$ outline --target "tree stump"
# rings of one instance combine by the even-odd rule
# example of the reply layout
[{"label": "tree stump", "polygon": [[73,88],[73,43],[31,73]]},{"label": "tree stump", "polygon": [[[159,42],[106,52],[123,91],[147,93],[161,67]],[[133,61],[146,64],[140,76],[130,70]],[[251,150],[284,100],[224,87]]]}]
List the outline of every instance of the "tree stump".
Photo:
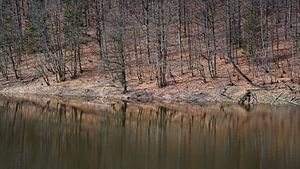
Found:
[{"label": "tree stump", "polygon": [[241,98],[238,103],[244,105],[245,105],[245,104],[247,100],[247,104],[250,104],[251,102],[251,100],[253,100],[257,103],[258,103],[256,95],[250,90],[247,90],[246,92]]}]

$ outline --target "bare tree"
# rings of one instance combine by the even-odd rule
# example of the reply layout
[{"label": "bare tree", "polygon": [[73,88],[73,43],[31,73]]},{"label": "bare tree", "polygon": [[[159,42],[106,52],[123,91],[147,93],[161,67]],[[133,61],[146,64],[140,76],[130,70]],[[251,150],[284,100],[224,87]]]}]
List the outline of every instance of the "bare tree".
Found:
[{"label": "bare tree", "polygon": [[50,4],[49,3],[48,10],[49,10],[48,14],[50,15],[48,20],[50,29],[49,28],[50,40],[50,50],[52,58],[51,60],[56,76],[56,80],[57,82],[61,82],[66,80],[66,67],[64,49],[63,43],[63,39],[62,18],[61,19],[62,11],[62,5],[60,1],[58,0],[53,0],[54,2]]},{"label": "bare tree", "polygon": [[166,56],[164,52],[164,40],[165,36],[164,23],[164,9],[165,3],[164,5],[164,0],[157,0],[156,9],[156,53],[157,57],[156,66],[156,73],[157,83],[158,87],[163,87],[167,85],[166,82]]},{"label": "bare tree", "polygon": [[109,24],[110,28],[110,32],[108,32],[111,43],[110,56],[109,54],[107,62],[108,61],[110,65],[110,71],[118,73],[116,78],[117,78],[121,84],[123,93],[127,93],[127,80],[126,67],[127,69],[126,62],[126,37],[125,39],[126,33],[126,21],[124,16],[126,15],[125,6],[125,1],[123,0],[118,0],[118,1],[115,7],[111,9],[110,16],[110,20]]},{"label": "bare tree", "polygon": [[68,41],[67,45],[71,50],[71,52],[73,56],[73,61],[71,65],[72,73],[72,78],[76,78],[77,76],[78,68],[81,74],[83,71],[81,61],[81,48],[80,46],[82,42],[81,38],[83,33],[84,17],[85,8],[87,1],[75,0],[68,0],[70,1],[65,1],[64,23],[64,28],[63,26],[65,36],[67,41]]}]

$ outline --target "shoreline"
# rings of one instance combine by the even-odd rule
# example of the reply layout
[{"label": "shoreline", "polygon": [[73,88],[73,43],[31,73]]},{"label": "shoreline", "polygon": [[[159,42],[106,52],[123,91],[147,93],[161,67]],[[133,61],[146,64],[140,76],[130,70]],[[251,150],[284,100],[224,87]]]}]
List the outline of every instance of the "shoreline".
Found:
[{"label": "shoreline", "polygon": [[287,88],[283,88],[265,89],[242,86],[221,86],[200,91],[180,91],[164,92],[163,89],[157,92],[150,92],[146,90],[136,90],[123,94],[116,88],[106,86],[90,87],[68,87],[58,88],[54,86],[33,86],[22,85],[18,86],[3,87],[0,91],[0,95],[6,96],[21,97],[33,95],[40,97],[50,97],[54,98],[56,97],[66,99],[78,99],[95,100],[99,99],[104,100],[121,100],[143,102],[147,102],[156,101],[164,103],[178,103],[201,104],[216,102],[219,103],[223,102],[234,103],[238,103],[245,94],[250,90],[257,99],[250,98],[250,103],[246,99],[246,104],[264,104],[279,105],[283,104],[300,106],[300,91],[296,89],[293,91]]}]

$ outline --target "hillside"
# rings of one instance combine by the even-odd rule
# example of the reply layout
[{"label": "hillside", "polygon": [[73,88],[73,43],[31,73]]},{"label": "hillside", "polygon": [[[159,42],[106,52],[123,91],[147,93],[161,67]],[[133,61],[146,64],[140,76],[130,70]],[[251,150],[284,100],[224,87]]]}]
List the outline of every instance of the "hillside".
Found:
[{"label": "hillside", "polygon": [[20,94],[25,93],[83,97],[128,98],[197,101],[238,101],[240,97],[244,95],[247,89],[254,90],[261,103],[270,103],[282,92],[284,99],[295,104],[299,101],[300,81],[300,0],[271,0],[267,1],[251,0],[243,1],[239,0],[211,1],[185,0],[157,1],[145,0],[140,1],[130,0],[90,0],[86,1],[80,0],[69,1],[57,0],[32,1],[28,0],[1,0],[0,5],[0,75],[1,93]]}]

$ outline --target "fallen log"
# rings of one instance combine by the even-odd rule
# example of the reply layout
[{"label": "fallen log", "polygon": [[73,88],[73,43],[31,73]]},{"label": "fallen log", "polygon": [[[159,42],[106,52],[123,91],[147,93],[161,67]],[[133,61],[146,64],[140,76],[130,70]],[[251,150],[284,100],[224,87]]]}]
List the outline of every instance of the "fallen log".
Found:
[{"label": "fallen log", "polygon": [[300,97],[295,97],[290,101],[295,101],[296,102],[300,101]]},{"label": "fallen log", "polygon": [[275,97],[273,101],[272,100],[271,105],[272,105],[281,97],[283,93],[281,93],[276,97]]},{"label": "fallen log", "polygon": [[300,104],[297,103],[286,99],[278,98],[278,100],[281,100],[289,103],[295,105],[300,106]]},{"label": "fallen log", "polygon": [[235,100],[234,99],[226,94],[228,88],[224,85],[223,84],[223,88],[220,92],[221,96],[223,96],[231,100]]},{"label": "fallen log", "polygon": [[294,92],[294,89],[290,86],[284,82],[283,81],[284,85],[291,91]]}]

